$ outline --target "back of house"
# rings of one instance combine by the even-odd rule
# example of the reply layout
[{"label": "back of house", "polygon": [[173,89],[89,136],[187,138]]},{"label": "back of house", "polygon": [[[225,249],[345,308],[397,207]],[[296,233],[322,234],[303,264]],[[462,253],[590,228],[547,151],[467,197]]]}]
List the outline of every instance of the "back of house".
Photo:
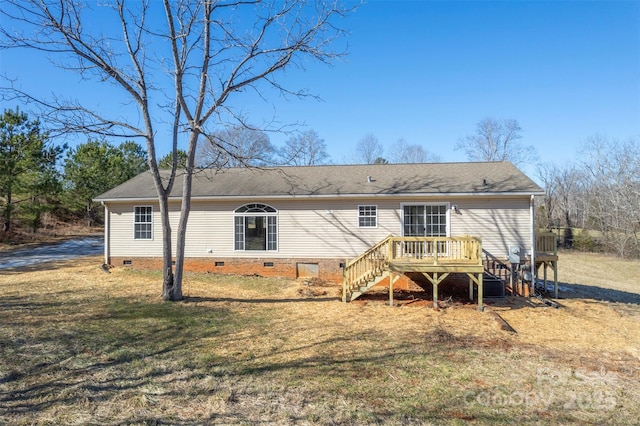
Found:
[{"label": "back of house", "polygon": [[[542,189],[513,165],[507,162],[349,165],[334,165],[299,167],[208,169],[198,170],[194,175],[192,202],[186,237],[185,268],[189,270],[291,277],[312,276],[342,282],[344,265],[390,235],[405,237],[476,237],[481,241],[484,258],[508,261],[509,251],[516,246],[523,255],[530,254],[535,245],[533,196],[544,194]],[[161,267],[162,241],[159,208],[151,174],[146,172],[95,198],[105,205],[105,263],[138,267]],[[181,206],[182,179],[178,178],[169,199],[172,229],[176,230]]]}]

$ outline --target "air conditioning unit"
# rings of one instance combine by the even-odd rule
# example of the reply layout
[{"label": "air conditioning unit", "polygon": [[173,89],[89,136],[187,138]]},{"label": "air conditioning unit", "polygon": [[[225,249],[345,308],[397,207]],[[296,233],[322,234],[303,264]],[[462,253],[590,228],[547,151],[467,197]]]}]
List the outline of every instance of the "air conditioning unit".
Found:
[{"label": "air conditioning unit", "polygon": [[501,298],[505,297],[505,283],[500,279],[492,275],[488,274],[483,274],[483,298]]}]

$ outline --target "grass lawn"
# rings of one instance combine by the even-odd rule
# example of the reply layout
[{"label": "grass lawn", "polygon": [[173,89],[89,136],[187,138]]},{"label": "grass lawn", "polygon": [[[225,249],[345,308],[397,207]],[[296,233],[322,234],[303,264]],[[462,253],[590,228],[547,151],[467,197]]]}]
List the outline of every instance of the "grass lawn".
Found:
[{"label": "grass lawn", "polygon": [[178,425],[211,424],[637,424],[640,411],[640,264],[597,255],[561,253],[559,268],[561,284],[561,308],[555,309],[534,299],[510,298],[488,303],[489,309],[500,314],[517,332],[503,331],[491,312],[477,312],[475,305],[456,303],[438,311],[422,306],[389,307],[377,301],[344,304],[339,301],[340,288],[276,279],[195,274],[184,277],[185,302],[165,303],[160,300],[161,281],[160,274],[115,268],[108,275],[100,270],[100,257],[0,272],[0,424]]}]

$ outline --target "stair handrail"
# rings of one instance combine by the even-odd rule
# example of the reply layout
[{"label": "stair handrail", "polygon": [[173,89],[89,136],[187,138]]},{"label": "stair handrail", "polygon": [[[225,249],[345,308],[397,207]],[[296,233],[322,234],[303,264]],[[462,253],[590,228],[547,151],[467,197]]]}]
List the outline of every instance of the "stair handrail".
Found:
[{"label": "stair handrail", "polygon": [[390,249],[389,244],[393,236],[389,235],[357,257],[345,264],[343,275],[343,298],[346,302],[346,295],[352,291],[354,285],[377,270],[381,269],[389,261]]}]

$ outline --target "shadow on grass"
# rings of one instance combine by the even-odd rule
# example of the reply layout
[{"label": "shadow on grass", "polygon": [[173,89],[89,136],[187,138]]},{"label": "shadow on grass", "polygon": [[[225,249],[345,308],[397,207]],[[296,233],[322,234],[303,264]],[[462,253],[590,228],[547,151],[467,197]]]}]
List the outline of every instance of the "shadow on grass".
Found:
[{"label": "shadow on grass", "polygon": [[280,299],[274,298],[265,298],[261,299],[257,298],[248,298],[244,299],[240,298],[233,298],[223,297],[219,298],[213,297],[207,297],[189,296],[183,298],[182,302],[188,304],[192,303],[211,302],[247,303],[250,304],[264,304],[287,303],[298,303],[321,302],[330,302],[341,301],[340,297],[324,297],[302,298],[284,298]]},{"label": "shadow on grass", "polygon": [[[216,377],[218,381],[231,380],[227,386],[236,386],[238,379],[269,388],[273,380],[284,382],[292,379],[313,382],[326,375],[327,384],[342,381],[373,380],[396,362],[416,358],[415,344],[380,345],[376,351],[365,350],[359,343],[367,341],[366,348],[384,340],[385,333],[374,331],[302,341],[266,351],[250,344],[252,340],[268,335],[270,318],[259,312],[249,311],[240,315],[224,307],[198,306],[191,304],[148,303],[118,298],[91,300],[86,298],[72,303],[47,299],[46,295],[41,298],[15,298],[1,301],[0,309],[9,316],[0,321],[0,357],[3,361],[0,371],[0,422],[32,423],[43,413],[58,412],[58,421],[71,421],[65,415],[85,412],[97,404],[140,404],[148,393],[155,397],[187,400],[204,392],[246,392],[249,398],[255,391],[240,384],[238,391],[217,385],[215,390],[198,388],[204,377]],[[470,342],[460,340],[445,332],[424,335],[424,342],[439,342],[421,349],[419,367],[427,368],[426,359],[448,351],[466,347]],[[167,417],[159,410],[137,410],[160,424],[181,424],[180,420]],[[141,416],[132,409],[130,413],[110,413],[126,419],[109,421],[104,424],[122,424],[139,423]],[[211,348],[234,341],[241,350],[230,354],[211,352]],[[232,404],[237,418],[243,418],[242,404]],[[285,302],[289,299],[266,299],[257,303]],[[214,420],[229,418],[220,413],[209,417]],[[335,347],[353,348],[345,351],[334,351]],[[192,301],[208,299],[192,297]]]},{"label": "shadow on grass", "polygon": [[37,417],[38,413],[50,407],[81,404],[113,398],[159,380],[165,383],[175,370],[189,365],[189,354],[184,351],[200,339],[225,336],[234,332],[236,321],[227,308],[208,308],[175,304],[133,302],[119,298],[90,301],[30,300],[26,298],[1,299],[0,306],[4,318],[0,321],[0,359],[4,360],[0,368],[0,422],[10,414],[14,416],[18,414]]},{"label": "shadow on grass", "polygon": [[[508,423],[510,411],[505,414],[463,405],[465,388],[477,393],[487,389],[487,384],[467,384],[469,377],[458,372],[459,366],[484,362],[508,369],[523,361],[510,357],[512,344],[507,341],[469,336],[460,337],[441,326],[422,331],[418,327],[408,340],[395,338],[393,333],[372,329],[351,333],[347,330],[326,335],[313,329],[323,330],[324,324],[305,324],[303,328],[294,328],[291,334],[273,332],[272,325],[280,321],[276,309],[250,309],[233,311],[222,306],[195,306],[198,301],[251,301],[240,299],[188,298],[187,303],[154,303],[121,298],[89,299],[68,305],[61,301],[49,300],[44,295],[30,303],[27,299],[3,300],[1,307],[13,317],[10,325],[0,318],[0,358],[5,362],[0,367],[0,422],[27,424],[38,423],[44,414],[50,423],[133,424],[166,424],[337,423],[360,424],[447,422],[458,413],[467,418]],[[264,299],[256,303],[279,303],[289,299]],[[208,407],[208,411],[192,413],[198,404]],[[337,300],[322,297],[321,302]],[[220,408],[211,402],[221,401]],[[334,423],[334,416],[343,416]]]},{"label": "shadow on grass", "polygon": [[[559,282],[559,299],[591,299],[608,302],[616,303],[635,304],[640,305],[640,293],[634,293],[613,289],[590,285],[580,284],[572,284]],[[553,295],[552,291],[547,293]],[[640,287],[639,285],[638,291],[640,291]]]}]

